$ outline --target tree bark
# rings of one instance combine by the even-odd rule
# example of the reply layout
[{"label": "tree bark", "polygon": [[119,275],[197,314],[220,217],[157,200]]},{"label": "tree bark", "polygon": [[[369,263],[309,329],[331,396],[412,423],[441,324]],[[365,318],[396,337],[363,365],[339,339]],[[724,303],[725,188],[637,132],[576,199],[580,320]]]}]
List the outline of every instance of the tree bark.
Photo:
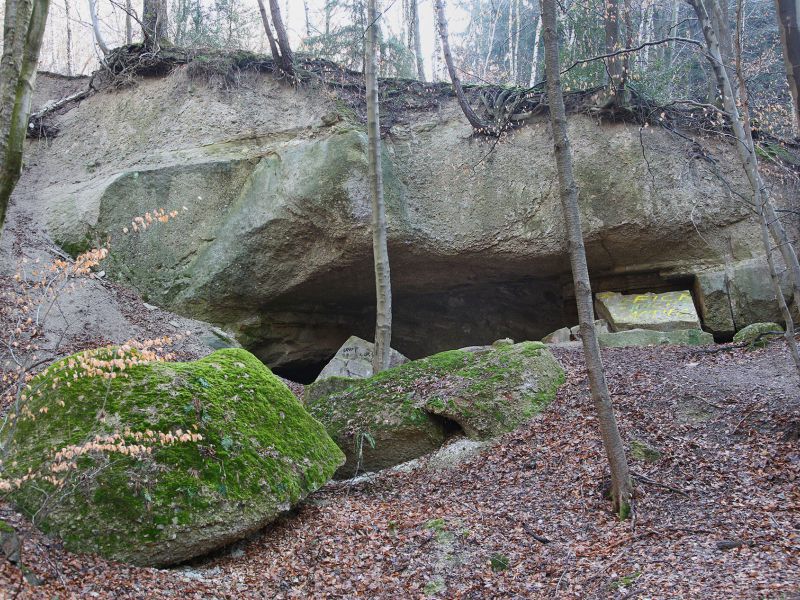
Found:
[{"label": "tree bark", "polygon": [[133,44],[133,36],[132,15],[133,11],[132,4],[131,0],[126,0],[125,7],[126,16],[125,19],[125,37],[127,46]]},{"label": "tree bark", "polygon": [[89,7],[92,24],[92,28],[95,41],[104,56],[109,53],[109,49],[100,30],[99,17],[98,17],[96,0],[89,0]]},{"label": "tree bark", "polygon": [[372,365],[374,374],[388,368],[390,360],[392,309],[390,271],[382,174],[379,117],[377,64],[377,30],[379,26],[377,17],[376,0],[369,0],[365,52],[365,71],[367,98],[367,121],[369,172],[372,207],[372,228],[376,299],[376,312],[375,341]]},{"label": "tree bark", "polygon": [[168,13],[167,0],[144,0],[142,19],[144,44],[154,49],[158,49],[163,45],[168,44]]},{"label": "tree bark", "polygon": [[264,4],[264,0],[257,0],[261,17],[265,32],[267,36],[270,47],[273,60],[277,67],[282,68],[282,64],[283,64],[280,52],[273,34],[269,18]]},{"label": "tree bark", "polygon": [[794,105],[793,121],[795,137],[800,137],[800,0],[776,0],[776,5],[782,44],[785,67],[788,82]]},{"label": "tree bark", "polygon": [[69,0],[65,0],[65,13],[66,35],[66,48],[67,70],[67,75],[71,76],[74,74],[74,70],[72,48],[72,36],[71,13],[70,2]]},{"label": "tree bark", "polygon": [[4,222],[9,200],[21,172],[24,141],[26,136],[37,67],[43,39],[50,0],[7,0],[4,15],[4,41],[3,54],[0,60],[0,231]]},{"label": "tree bark", "polygon": [[417,71],[417,76],[420,81],[425,81],[424,62],[422,52],[420,30],[418,4],[418,0],[410,0],[410,6],[412,22],[411,25],[411,33],[413,37],[414,52]]},{"label": "tree bark", "polygon": [[294,76],[293,59],[293,54],[289,42],[288,37],[281,15],[281,11],[277,0],[269,0],[272,19],[272,23],[275,29],[277,44],[280,50],[282,70],[289,76]]},{"label": "tree bark", "polygon": [[[622,47],[620,31],[621,18],[619,4],[619,0],[604,0],[605,10],[604,20],[605,40],[605,48],[607,55],[619,51]],[[624,93],[626,78],[624,55],[617,55],[606,59],[606,66],[609,76],[609,88],[614,104],[620,104],[624,102]]]},{"label": "tree bark", "polygon": [[535,31],[533,51],[531,66],[531,73],[529,87],[533,87],[537,81],[539,58],[539,49],[542,27],[541,14],[537,19],[537,25]]},{"label": "tree bark", "polygon": [[488,47],[483,67],[481,76],[484,80],[487,76],[488,65],[493,49],[496,29],[500,16],[500,6],[497,6],[494,17],[492,21],[488,43]]},{"label": "tree bark", "polygon": [[462,111],[472,127],[477,130],[485,130],[486,126],[468,103],[455,67],[451,52],[450,50],[448,28],[444,7],[444,0],[435,0],[435,5],[438,25],[445,62],[460,106]]},{"label": "tree bark", "polygon": [[800,309],[800,262],[784,228],[768,196],[767,190],[760,175],[752,137],[739,112],[727,70],[724,66],[717,34],[703,0],[687,0],[697,15],[706,43],[709,62],[723,94],[724,109],[730,120],[736,142],[736,148],[753,192],[753,207],[757,212],[763,203],[771,235],[780,252],[789,271],[792,283],[795,305]]},{"label": "tree bark", "polygon": [[544,26],[544,47],[548,99],[562,208],[573,276],[580,327],[591,392],[598,418],[600,431],[611,470],[613,507],[616,513],[622,518],[627,518],[631,510],[632,484],[622,441],[617,425],[606,380],[595,327],[591,288],[581,226],[578,199],[578,190],[574,180],[571,150],[567,130],[567,123],[560,77],[555,0],[541,0],[541,9]]},{"label": "tree bark", "polygon": [[308,0],[303,0],[303,3],[305,20],[306,36],[311,38],[312,32],[310,16],[310,11],[308,3]]}]

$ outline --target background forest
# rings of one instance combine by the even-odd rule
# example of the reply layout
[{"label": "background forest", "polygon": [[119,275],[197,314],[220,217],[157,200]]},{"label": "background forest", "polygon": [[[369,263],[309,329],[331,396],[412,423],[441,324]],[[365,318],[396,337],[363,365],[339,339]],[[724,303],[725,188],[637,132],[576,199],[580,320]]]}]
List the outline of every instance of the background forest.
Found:
[{"label": "background forest", "polygon": [[[464,83],[495,83],[530,86],[543,79],[544,64],[542,24],[538,0],[455,0],[446,7],[454,58]],[[673,38],[702,38],[690,6],[677,0],[626,0],[616,7],[620,15],[620,47],[630,48],[671,38],[669,42],[645,46],[628,56],[628,87],[661,103],[681,99],[705,101],[714,93],[710,68],[696,47]],[[733,31],[739,10],[742,24],[742,66],[750,95],[750,107],[756,131],[761,126],[777,134],[789,133],[791,101],[784,68],[775,4],[772,0],[731,0],[720,4]],[[354,70],[362,71],[366,2],[362,0],[292,0],[279,3],[294,52],[332,60]],[[178,46],[246,49],[262,53],[270,52],[255,0],[168,0],[168,38]],[[379,72],[382,77],[419,77],[421,72],[428,81],[445,81],[448,77],[437,39],[433,0],[418,1],[416,21],[410,0],[392,0],[383,3],[384,18],[379,48]],[[88,74],[98,67],[102,54],[93,34],[89,0],[52,0],[39,68],[67,75]],[[559,14],[563,66],[605,53],[606,44],[603,0],[567,0]],[[141,29],[135,21],[142,12],[141,3],[121,0],[95,0],[100,35],[108,48],[141,40]],[[603,84],[606,75],[603,61],[593,61],[577,65],[563,77],[565,91]]]}]

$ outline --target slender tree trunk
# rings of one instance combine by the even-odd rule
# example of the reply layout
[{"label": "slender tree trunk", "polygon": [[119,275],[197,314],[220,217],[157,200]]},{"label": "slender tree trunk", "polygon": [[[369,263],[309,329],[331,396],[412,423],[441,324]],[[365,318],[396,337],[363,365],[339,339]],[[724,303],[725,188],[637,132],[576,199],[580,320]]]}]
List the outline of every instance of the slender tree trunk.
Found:
[{"label": "slender tree trunk", "polygon": [[508,67],[507,76],[508,80],[513,81],[515,69],[514,43],[513,32],[514,10],[514,0],[509,0],[508,16],[506,38],[506,46],[507,50],[506,55],[506,60]]},{"label": "slender tree trunk", "polygon": [[70,0],[64,0],[65,4],[66,35],[66,47],[67,69],[67,74],[71,77],[74,73],[72,46],[72,30],[71,17]]},{"label": "slender tree trunk", "polygon": [[105,42],[100,29],[96,0],[89,0],[89,7],[95,41],[104,56],[109,53],[109,49]]},{"label": "slender tree trunk", "polygon": [[23,147],[27,131],[37,67],[45,29],[50,0],[5,0],[3,54],[0,63],[0,231],[4,222],[9,200],[21,172]]},{"label": "slender tree trunk", "polygon": [[312,32],[310,16],[310,11],[308,3],[308,0],[303,0],[303,3],[305,20],[306,36],[311,38]]},{"label": "slender tree trunk", "polygon": [[367,126],[369,150],[369,171],[372,207],[372,225],[376,299],[376,311],[375,342],[372,365],[374,374],[389,368],[390,356],[392,312],[390,271],[382,175],[378,93],[377,62],[377,30],[379,26],[377,17],[376,0],[369,0],[365,52],[365,70],[367,97]]},{"label": "slender tree trunk", "polygon": [[168,11],[167,0],[144,0],[142,18],[144,41],[147,46],[157,49],[164,45],[168,44]]},{"label": "slender tree trunk", "polygon": [[324,21],[325,35],[328,36],[330,35],[331,15],[332,8],[332,4],[331,0],[326,0],[324,10]]},{"label": "slender tree trunk", "polygon": [[539,49],[542,26],[541,14],[537,19],[537,24],[535,32],[533,51],[531,67],[531,74],[529,86],[530,87],[534,86],[537,81],[539,58]]},{"label": "slender tree trunk", "polygon": [[474,129],[479,130],[483,130],[486,126],[477,115],[468,102],[464,93],[450,50],[448,28],[444,7],[444,0],[435,0],[435,5],[438,25],[444,57],[450,78],[454,88],[460,106],[465,116]]},{"label": "slender tree trunk", "polygon": [[520,0],[516,0],[516,15],[514,37],[514,73],[513,82],[516,86],[520,84],[520,45],[521,23],[521,15]]},{"label": "slender tree trunk", "polygon": [[131,0],[126,0],[125,7],[126,14],[125,21],[125,37],[127,46],[133,44],[133,32],[132,15],[133,9]]},{"label": "slender tree trunk", "polygon": [[794,116],[793,120],[795,136],[800,137],[800,0],[776,0],[776,5],[786,73],[794,105]]},{"label": "slender tree trunk", "polygon": [[425,81],[424,63],[421,44],[420,27],[419,21],[418,0],[410,0],[411,21],[412,20],[410,31],[413,37],[414,51],[417,72],[417,76],[420,81]]},{"label": "slender tree trunk", "polygon": [[[605,10],[604,22],[605,34],[605,49],[608,54],[618,51],[622,48],[620,30],[621,17],[619,4],[620,0],[604,0]],[[624,65],[624,55],[618,55],[606,59],[606,66],[609,76],[609,89],[614,104],[624,104],[624,94],[626,75]]]},{"label": "slender tree trunk", "polygon": [[559,56],[555,0],[541,0],[542,18],[544,22],[544,41],[547,87],[547,91],[562,207],[575,289],[581,334],[592,396],[598,417],[600,431],[611,470],[613,504],[615,512],[622,518],[626,518],[631,511],[632,485],[623,444],[617,425],[606,380],[594,323],[592,296],[581,226],[578,199],[578,190],[574,180],[571,151],[567,130],[567,124],[559,71]]},{"label": "slender tree trunk", "polygon": [[283,71],[290,76],[294,76],[293,55],[289,42],[288,37],[282,18],[278,0],[269,0],[272,19],[272,23],[275,29],[277,43],[280,50]]},{"label": "slender tree trunk", "polygon": [[488,64],[493,51],[496,28],[500,17],[500,5],[495,10],[495,14],[491,25],[488,46],[483,66],[481,78],[485,79],[487,75]]},{"label": "slender tree trunk", "polygon": [[777,273],[777,268],[770,247],[770,241],[768,221],[763,203],[759,208],[758,213],[759,225],[761,232],[762,242],[766,249],[766,255],[770,276],[776,296],[778,306],[785,324],[784,338],[788,347],[799,377],[800,375],[800,357],[794,331],[794,321],[782,290],[780,280]]},{"label": "slender tree trunk", "polygon": [[272,31],[269,18],[264,4],[264,0],[257,0],[261,17],[265,32],[267,36],[271,51],[274,63],[279,68],[281,68],[283,63],[282,58]]},{"label": "slender tree trunk", "polygon": [[[795,251],[776,213],[760,174],[747,111],[747,97],[746,90],[742,90],[744,118],[740,115],[734,96],[730,79],[722,59],[718,35],[704,0],[687,0],[694,10],[696,14],[705,38],[709,61],[723,95],[723,104],[731,125],[736,142],[736,148],[751,187],[753,208],[762,222],[760,226],[768,228],[788,268],[792,284],[795,306],[800,308],[800,265]],[[771,258],[772,249],[768,238],[764,243],[770,269],[774,270],[775,266]],[[780,285],[777,285],[776,294],[782,313],[785,302]],[[787,337],[793,357],[797,354],[795,339],[793,335]],[[788,315],[787,330],[793,324],[790,313]],[[771,271],[771,276],[777,280],[777,274]],[[705,0],[714,5],[717,0]],[[800,376],[800,361],[796,365]],[[741,78],[739,86],[744,86]]]},{"label": "slender tree trunk", "polygon": [[[671,0],[672,2],[671,26],[669,32],[669,37],[676,37],[678,33],[677,30],[678,26],[679,8],[679,0]],[[671,67],[675,56],[676,41],[673,40],[665,46],[665,63]]]}]

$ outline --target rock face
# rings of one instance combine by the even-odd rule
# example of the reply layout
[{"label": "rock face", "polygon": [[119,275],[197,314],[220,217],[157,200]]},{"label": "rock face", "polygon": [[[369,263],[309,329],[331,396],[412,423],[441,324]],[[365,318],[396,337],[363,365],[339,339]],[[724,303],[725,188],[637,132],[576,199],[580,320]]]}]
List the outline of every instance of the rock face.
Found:
[{"label": "rock face", "polygon": [[[98,94],[58,118],[59,137],[32,148],[16,200],[46,219],[53,239],[73,252],[111,236],[112,251],[107,273],[137,289],[148,302],[220,325],[272,367],[321,367],[350,335],[371,336],[374,302],[366,135],[362,125],[330,94],[309,88],[292,89],[266,76],[250,75],[236,91],[210,89],[179,70],[166,79],[151,78],[113,94]],[[513,143],[496,146],[470,138],[471,130],[453,99],[411,98],[413,106],[437,104],[436,110],[398,109],[382,146],[394,301],[393,346],[412,359],[448,348],[487,344],[500,336],[534,340],[575,319],[572,300],[565,291],[570,278],[547,119],[535,118],[514,134]],[[704,139],[705,152],[718,158],[714,164],[693,157],[689,144],[661,129],[600,123],[580,113],[569,118],[588,258],[596,289],[628,290],[691,287],[696,274],[752,259],[763,252],[748,210],[731,190],[748,186],[729,145]],[[162,206],[168,210],[188,207],[176,220],[135,235],[121,235],[133,217]],[[779,202],[788,196],[778,184],[772,189]]]},{"label": "rock face", "polygon": [[[765,261],[761,259],[755,259],[699,273],[695,285],[695,294],[703,321],[707,328],[715,332],[725,332],[728,336],[750,324],[762,322],[774,322],[782,319]],[[791,296],[791,289],[785,272],[782,282],[783,291],[788,300]],[[796,315],[797,307],[793,306]]]},{"label": "rock face", "polygon": [[424,359],[413,361],[364,380],[331,378],[306,387],[305,402],[311,414],[320,420],[347,456],[347,462],[340,472],[340,476],[354,476],[357,466],[365,470],[378,470],[416,458],[439,447],[450,432],[460,429],[470,438],[482,440],[513,430],[552,401],[558,387],[564,380],[564,371],[549,351],[538,341],[476,349],[447,351]]},{"label": "rock face", "polygon": [[660,331],[671,331],[685,329],[700,329],[701,325],[689,291],[678,291],[657,294],[649,293],[628,295],[612,292],[596,293],[595,300],[597,311],[608,324],[612,332],[636,329],[650,329]]},{"label": "rock face", "polygon": [[[374,349],[374,344],[352,335],[336,353],[333,358],[323,369],[317,378],[317,381],[331,377],[364,378],[370,377],[373,373],[372,364]],[[390,353],[390,368],[408,362],[408,358],[391,348]]]},{"label": "rock face", "polygon": [[714,343],[713,335],[698,329],[690,329],[667,331],[666,332],[653,330],[634,329],[618,332],[598,334],[598,340],[601,347],[645,346],[666,344],[681,345],[705,345]]},{"label": "rock face", "polygon": [[[121,372],[121,362],[139,355],[106,349],[73,356],[58,362],[31,382],[32,389],[42,389],[43,395],[34,395],[16,417],[16,427],[6,442],[9,454],[4,473],[10,479],[23,476],[30,466],[36,476],[11,494],[14,503],[46,532],[60,538],[72,552],[97,552],[105,557],[141,565],[167,565],[193,558],[239,539],[270,522],[328,480],[345,459],[320,423],[311,417],[289,391],[256,357],[242,349],[223,349],[193,363],[131,363]],[[87,368],[110,374],[109,361],[121,361],[112,368],[119,377],[85,376]],[[46,475],[65,479],[56,494]]]}]

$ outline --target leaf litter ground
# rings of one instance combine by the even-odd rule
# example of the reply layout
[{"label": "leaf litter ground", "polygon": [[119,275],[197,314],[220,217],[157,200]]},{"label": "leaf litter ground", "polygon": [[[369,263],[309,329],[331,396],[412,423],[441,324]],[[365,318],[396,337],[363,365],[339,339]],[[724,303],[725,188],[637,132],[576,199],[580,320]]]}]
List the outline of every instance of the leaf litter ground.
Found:
[{"label": "leaf litter ground", "polygon": [[170,569],[137,568],[70,553],[34,529],[7,505],[0,506],[0,516],[20,528],[24,542],[23,561],[43,583],[35,587],[23,582],[20,569],[4,561],[0,568],[0,596],[24,598],[383,598],[792,598],[800,591],[800,444],[784,438],[783,430],[798,419],[799,388],[783,345],[776,343],[755,353],[739,349],[711,354],[673,347],[605,350],[604,355],[624,440],[641,442],[661,453],[657,461],[630,460],[637,478],[635,519],[619,523],[601,494],[607,469],[588,392],[581,351],[573,347],[554,350],[569,374],[555,401],[542,415],[454,469],[421,468],[414,471],[385,473],[365,481],[331,483],[294,513],[249,540],[191,565]]}]

